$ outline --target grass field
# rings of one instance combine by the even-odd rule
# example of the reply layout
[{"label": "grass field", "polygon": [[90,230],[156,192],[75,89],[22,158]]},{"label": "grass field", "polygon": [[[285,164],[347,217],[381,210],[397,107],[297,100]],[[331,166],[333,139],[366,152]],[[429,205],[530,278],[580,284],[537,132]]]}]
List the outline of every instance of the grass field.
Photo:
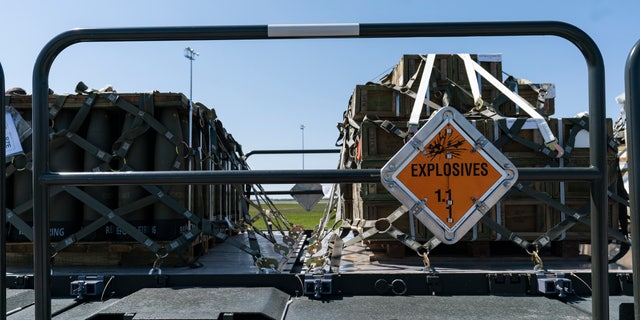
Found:
[{"label": "grass field", "polygon": [[[276,208],[282,213],[286,220],[293,224],[297,224],[302,225],[305,230],[313,230],[316,225],[318,225],[327,205],[327,201],[320,201],[311,211],[307,211],[296,202],[283,201],[275,202]],[[263,219],[259,219],[254,225],[260,229],[265,229],[266,227]],[[258,210],[252,207],[248,210],[252,218],[258,214]]]}]

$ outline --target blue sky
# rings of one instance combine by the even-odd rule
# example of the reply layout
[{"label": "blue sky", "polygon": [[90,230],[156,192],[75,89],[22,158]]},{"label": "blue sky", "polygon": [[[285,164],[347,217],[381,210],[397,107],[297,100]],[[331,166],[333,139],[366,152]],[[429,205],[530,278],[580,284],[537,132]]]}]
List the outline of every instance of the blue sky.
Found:
[{"label": "blue sky", "polygon": [[[304,143],[307,149],[333,148],[338,132],[336,128],[355,86],[374,80],[390,68],[406,53],[502,53],[504,72],[536,82],[553,82],[557,87],[556,117],[570,117],[587,110],[586,67],[581,54],[571,43],[555,37],[486,38],[285,40],[110,43],[87,43],[75,45],[62,52],[51,69],[50,86],[57,93],[72,92],[79,80],[96,89],[111,83],[118,92],[168,91],[189,94],[189,62],[183,56],[184,47],[191,46],[200,54],[194,64],[193,99],[215,109],[227,129],[243,146],[244,151],[268,149],[299,149],[302,143],[301,123],[305,126]],[[4,69],[7,87],[22,86],[31,94],[31,77],[36,55],[51,38],[69,29],[146,26],[168,26],[312,23],[343,23],[553,20],[568,22],[587,32],[599,46],[605,60],[608,116],[617,119],[620,109],[614,97],[623,91],[624,67],[629,50],[640,37],[640,2],[592,0],[574,1],[355,1],[334,0],[314,1],[248,1],[244,0],[220,1],[111,0],[107,2],[89,1],[27,1],[4,2],[1,35],[3,40],[0,61]],[[285,156],[254,156],[248,162],[253,169],[301,169],[301,155]],[[306,155],[305,168],[336,168],[338,155]]]}]

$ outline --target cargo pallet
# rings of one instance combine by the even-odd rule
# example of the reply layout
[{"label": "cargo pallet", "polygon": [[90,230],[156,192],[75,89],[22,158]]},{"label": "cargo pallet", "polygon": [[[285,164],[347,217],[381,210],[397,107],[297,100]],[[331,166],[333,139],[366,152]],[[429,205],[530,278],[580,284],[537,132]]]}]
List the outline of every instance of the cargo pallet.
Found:
[{"label": "cargo pallet", "polygon": [[[189,185],[171,185],[62,187],[52,191],[50,229],[52,263],[58,266],[72,265],[101,266],[113,265],[128,266],[189,263],[205,253],[216,241],[237,234],[244,224],[252,225],[247,209],[253,200],[244,194],[248,190],[257,197],[265,196],[259,185],[229,184]],[[189,100],[181,93],[118,93],[109,88],[105,91],[89,90],[81,81],[76,89],[76,94],[50,94],[48,100],[51,129],[51,164],[54,170],[91,172],[180,171],[227,171],[248,169],[241,147],[226,130],[212,109],[196,102],[192,111]],[[31,186],[32,168],[31,135],[25,130],[32,119],[32,95],[13,94],[6,97],[16,123],[24,136],[15,144],[25,146],[21,152],[9,155],[10,162],[7,168],[7,203],[10,223],[6,233],[8,265],[29,265],[33,263],[32,199]],[[267,197],[258,208],[257,218],[265,214],[263,206],[270,204]],[[272,207],[272,221],[279,223],[277,209]],[[190,134],[195,139],[192,147],[187,142]]]},{"label": "cargo pallet", "polygon": [[[584,134],[589,132],[588,116],[572,118],[550,118],[555,110],[553,84],[533,84],[510,77],[505,83],[531,105],[537,107],[536,111],[545,116],[548,126],[565,153],[560,157],[545,151],[546,147],[535,119],[521,117],[522,112],[496,88],[483,82],[480,85],[482,97],[493,109],[485,114],[476,111],[462,58],[455,55],[436,55],[431,77],[429,101],[422,109],[421,119],[428,117],[430,112],[444,103],[452,103],[490,141],[519,168],[552,166],[557,167],[587,166],[589,162],[589,143]],[[417,55],[404,55],[388,75],[382,77],[379,83],[358,84],[350,99],[341,130],[343,152],[340,167],[350,169],[381,169],[403,146],[409,137],[409,118],[422,73],[427,72],[423,65],[427,58]],[[505,252],[498,249],[489,250],[488,241],[512,241],[506,236],[505,231],[535,245],[535,250],[542,250],[555,241],[552,252],[560,256],[577,256],[579,245],[590,240],[589,227],[583,223],[578,223],[547,240],[539,238],[549,230],[557,229],[589,203],[589,188],[583,182],[534,182],[519,191],[512,191],[485,215],[504,230],[500,232],[489,224],[479,223],[460,241],[465,243],[460,249],[477,254],[489,255],[493,252]],[[380,221],[402,205],[379,182],[343,185],[339,197],[344,203],[345,211],[342,218],[360,225],[364,221]],[[607,223],[610,230],[626,229],[627,212],[624,192],[615,186],[623,178],[619,175],[618,142],[614,140],[612,119],[606,119],[608,178],[610,182]],[[411,239],[424,243],[430,241],[434,235],[408,213],[393,222],[393,226]],[[366,241],[373,248],[382,248],[391,256],[402,256],[404,252],[393,235],[381,231],[378,235],[367,235]],[[478,61],[495,79],[502,80],[501,56],[470,55],[472,59]],[[624,242],[627,236],[621,235],[617,238]],[[356,228],[359,233],[367,231]]]}]

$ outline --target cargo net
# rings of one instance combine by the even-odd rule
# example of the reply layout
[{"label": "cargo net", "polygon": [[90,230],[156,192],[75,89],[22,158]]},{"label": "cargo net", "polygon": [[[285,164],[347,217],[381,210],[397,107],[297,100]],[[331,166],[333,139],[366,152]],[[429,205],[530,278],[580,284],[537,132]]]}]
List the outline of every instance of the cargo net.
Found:
[{"label": "cargo net", "polygon": [[[146,260],[118,261],[119,264],[154,263],[150,273],[160,272],[160,265],[168,258],[176,258],[192,266],[197,265],[197,259],[218,241],[224,241],[251,255],[259,272],[278,272],[302,234],[302,228],[289,223],[266,195],[260,185],[220,184],[216,185],[174,185],[166,186],[144,185],[96,186],[83,187],[71,185],[58,186],[51,189],[50,234],[52,258],[73,245],[103,248],[100,244],[111,244],[120,249],[123,243],[136,243],[151,254]],[[196,103],[191,114],[189,102],[182,94],[162,93],[119,94],[110,87],[99,90],[89,89],[81,81],[76,89],[76,95],[49,95],[50,168],[55,172],[168,171],[192,171],[249,170],[240,145],[225,129],[213,110]],[[31,128],[31,97],[26,95],[11,95],[8,110],[16,130],[7,140],[14,148],[8,154],[6,182],[10,186],[7,198],[8,242],[29,242],[33,240],[32,219],[33,200],[31,192],[32,175]],[[273,247],[268,256],[262,253],[256,236],[264,237]],[[253,226],[257,219],[265,220],[268,229],[262,231]],[[232,237],[241,233],[247,233],[248,242]],[[249,206],[258,213],[252,218],[249,213]]]},{"label": "cargo net", "polygon": [[[356,86],[341,124],[337,124],[340,133],[335,146],[341,147],[339,169],[364,169],[381,168],[412,136],[427,120],[431,113],[445,106],[453,106],[460,112],[518,167],[585,167],[590,165],[588,143],[589,119],[586,113],[570,118],[553,118],[555,91],[553,83],[538,84],[509,75],[503,82],[501,60],[494,56],[468,55],[433,55],[429,70],[429,57],[422,55],[405,55],[393,69],[379,81]],[[538,250],[565,242],[588,242],[590,238],[589,183],[570,181],[531,182],[519,181],[483,217],[461,241],[511,241],[532,257],[535,270],[545,269]],[[331,195],[332,200],[311,241],[307,267],[312,270],[339,271],[339,255],[342,249],[362,241],[399,241],[423,258],[426,270],[432,270],[428,254],[442,242],[415,218],[414,213],[400,203],[379,183],[336,184]],[[623,120],[617,120],[615,127],[607,118],[608,150],[608,233],[612,243],[618,246],[618,253],[610,256],[610,262],[615,262],[627,252],[631,243],[629,236],[628,194],[625,187],[626,163],[623,135]],[[417,102],[422,81],[429,84],[423,103]],[[335,222],[330,225],[328,215],[335,210]],[[544,132],[553,134],[554,140],[547,140]]]}]

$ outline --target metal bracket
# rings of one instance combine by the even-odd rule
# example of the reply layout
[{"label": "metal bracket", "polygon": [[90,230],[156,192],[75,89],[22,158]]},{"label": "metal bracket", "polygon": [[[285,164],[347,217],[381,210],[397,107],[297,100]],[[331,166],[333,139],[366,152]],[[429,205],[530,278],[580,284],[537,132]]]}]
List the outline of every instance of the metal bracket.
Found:
[{"label": "metal bracket", "polygon": [[547,273],[538,273],[534,274],[536,280],[538,292],[547,295],[556,295],[560,298],[565,298],[569,294],[573,294],[572,281],[564,277],[564,273],[559,272],[555,274]]},{"label": "metal bracket", "polygon": [[317,299],[321,298],[323,295],[332,294],[332,274],[328,274],[316,275],[306,274],[304,281],[304,295],[313,295]]},{"label": "metal bracket", "polygon": [[104,276],[89,276],[80,275],[78,278],[70,283],[70,295],[75,296],[77,300],[83,300],[87,296],[98,296],[103,292],[104,288]]}]

